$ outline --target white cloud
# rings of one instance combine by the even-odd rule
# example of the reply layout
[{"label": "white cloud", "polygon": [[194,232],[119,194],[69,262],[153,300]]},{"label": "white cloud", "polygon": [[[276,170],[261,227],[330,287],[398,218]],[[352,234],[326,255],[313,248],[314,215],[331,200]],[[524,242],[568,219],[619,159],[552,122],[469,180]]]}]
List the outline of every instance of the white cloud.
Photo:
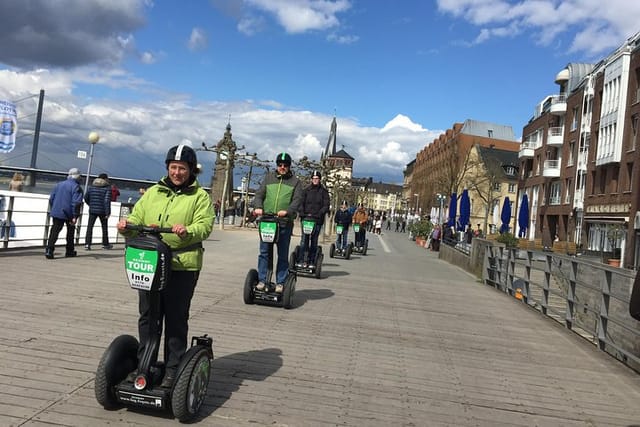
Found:
[{"label": "white cloud", "polygon": [[[332,117],[325,114],[288,109],[275,100],[224,102],[205,102],[176,97],[138,101],[111,101],[107,99],[79,99],[74,94],[74,81],[69,73],[42,70],[26,73],[0,70],[0,99],[16,100],[33,94],[33,87],[46,87],[44,122],[40,142],[38,167],[64,170],[77,165],[76,152],[87,148],[86,137],[90,131],[98,131],[101,137],[94,161],[94,171],[122,177],[154,179],[163,173],[162,156],[171,145],[187,140],[196,148],[204,141],[209,146],[216,144],[222,137],[230,116],[233,139],[248,152],[257,152],[260,159],[272,160],[279,151],[290,152],[294,160],[305,156],[318,161],[326,145]],[[428,131],[404,115],[399,114],[387,123],[384,128],[363,127],[355,119],[338,117],[337,141],[338,149],[343,148],[355,158],[354,173],[360,177],[371,176],[378,180],[401,183],[403,168],[421,149],[442,131]],[[30,156],[30,144],[23,144],[7,155],[0,155],[0,161],[19,166],[26,166]],[[36,97],[18,104],[19,115],[29,115],[36,111],[37,101]],[[208,183],[213,157],[201,152],[198,160],[204,165],[203,182]],[[23,133],[33,132],[33,123],[26,120],[18,124]]]},{"label": "white cloud", "polygon": [[592,55],[601,54],[620,45],[624,40],[637,32],[640,19],[640,2],[624,0],[610,0],[606,2],[599,0],[523,0],[519,1],[505,0],[437,0],[439,11],[465,20],[479,28],[479,35],[467,45],[479,44],[496,37],[509,37],[526,32],[533,33],[540,45],[549,45],[565,33],[574,39],[564,48],[570,52],[582,51]]},{"label": "white cloud", "polygon": [[187,45],[190,51],[198,51],[203,50],[207,47],[208,43],[208,38],[205,30],[201,28],[196,27],[192,29]]},{"label": "white cloud", "polygon": [[321,0],[247,0],[246,3],[256,8],[274,15],[279,24],[284,28],[286,32],[293,34],[316,30],[325,30],[339,26],[340,22],[337,16],[338,13],[344,12],[351,7],[350,1],[344,0],[331,1]]}]

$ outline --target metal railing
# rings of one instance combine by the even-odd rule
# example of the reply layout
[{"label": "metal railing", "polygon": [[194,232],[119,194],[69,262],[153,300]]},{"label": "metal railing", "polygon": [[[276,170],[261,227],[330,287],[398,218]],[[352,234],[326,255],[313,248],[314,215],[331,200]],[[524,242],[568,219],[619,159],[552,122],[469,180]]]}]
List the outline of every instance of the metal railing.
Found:
[{"label": "metal railing", "polygon": [[[48,195],[25,192],[17,192],[0,190],[0,250],[16,248],[44,247],[47,241],[51,222],[49,214]],[[131,204],[116,202],[112,202],[111,209],[112,214],[108,221],[108,231],[110,243],[124,242],[124,238],[117,233],[116,225],[120,217],[128,215]],[[84,244],[88,220],[88,210],[85,205],[76,227],[76,244]],[[101,241],[101,232],[94,231],[93,236],[94,241]],[[64,246],[64,237],[57,242]],[[100,221],[96,221],[94,226],[100,227]]]},{"label": "metal railing", "polygon": [[535,251],[528,251],[491,245],[486,247],[484,259],[482,278],[484,283],[505,292],[518,299],[532,308],[564,325],[568,329],[577,333],[594,344],[601,350],[615,357],[623,363],[640,372],[640,323],[631,318],[629,314],[630,291],[636,272],[581,260],[580,258]]}]

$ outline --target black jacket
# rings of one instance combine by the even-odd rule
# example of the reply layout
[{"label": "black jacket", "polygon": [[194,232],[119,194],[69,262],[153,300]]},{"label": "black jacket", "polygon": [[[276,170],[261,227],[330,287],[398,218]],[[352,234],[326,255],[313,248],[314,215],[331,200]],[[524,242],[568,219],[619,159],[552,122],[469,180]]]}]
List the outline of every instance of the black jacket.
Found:
[{"label": "black jacket", "polygon": [[347,227],[351,224],[352,220],[352,216],[348,209],[342,210],[343,209],[338,209],[335,214],[335,223],[338,224],[342,225],[345,227]]},{"label": "black jacket", "polygon": [[84,197],[84,201],[89,205],[89,213],[92,214],[102,216],[111,214],[111,188],[109,183],[107,180],[97,177],[87,191]]},{"label": "black jacket", "polygon": [[321,225],[324,223],[325,215],[328,213],[330,204],[328,191],[321,185],[309,185],[304,189],[299,213],[302,220],[303,219],[308,216],[315,218],[317,224]]}]

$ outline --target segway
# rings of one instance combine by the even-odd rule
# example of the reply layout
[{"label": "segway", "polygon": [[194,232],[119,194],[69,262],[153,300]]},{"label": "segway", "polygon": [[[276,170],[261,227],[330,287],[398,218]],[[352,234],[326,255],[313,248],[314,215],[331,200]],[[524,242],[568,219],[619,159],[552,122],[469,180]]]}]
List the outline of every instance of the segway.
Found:
[{"label": "segway", "polygon": [[[346,248],[341,250],[337,249],[335,243],[330,244],[330,250],[329,255],[331,259],[336,257],[343,258],[349,260],[351,255],[352,249],[352,244],[347,244]],[[343,233],[344,229],[343,225],[337,224],[336,227],[336,233],[339,237]]]},{"label": "segway", "polygon": [[[97,369],[94,387],[96,399],[105,409],[115,409],[123,405],[128,405],[147,409],[170,410],[176,418],[183,422],[188,421],[196,416],[206,396],[208,387],[213,356],[213,339],[207,336],[192,337],[191,346],[183,356],[178,366],[175,379],[171,387],[162,387],[161,382],[165,373],[164,363],[156,359],[160,345],[163,316],[161,300],[161,293],[171,277],[171,250],[162,240],[160,233],[172,233],[171,228],[140,226],[128,224],[126,228],[140,232],[137,236],[127,240],[125,255],[125,268],[130,287],[150,294],[150,305],[147,342],[143,342],[144,352],[140,361],[137,355],[139,344],[137,339],[130,335],[121,335],[115,338],[103,354]],[[135,370],[135,375],[128,375]]]},{"label": "segway", "polygon": [[[351,241],[350,246],[352,247],[352,251],[360,254],[365,255],[367,254],[368,244],[368,239],[366,238],[365,237],[364,242],[358,242],[356,237],[356,239],[355,243]],[[355,236],[357,236],[360,230],[361,225],[359,224],[354,224],[353,226],[353,230],[355,234]]]},{"label": "segway", "polygon": [[[321,278],[321,271],[323,259],[324,256],[320,245],[316,246],[316,253],[315,262],[314,264],[304,262],[308,257],[308,253],[301,245],[297,245],[291,254],[289,263],[291,268],[295,269],[296,273],[306,275],[315,276],[315,278]],[[312,234],[316,224],[316,219],[308,217],[302,220],[302,230],[304,235],[308,236]]]},{"label": "segway", "polygon": [[258,302],[262,302],[280,305],[286,309],[292,308],[297,278],[296,271],[289,266],[289,272],[284,284],[282,293],[276,293],[275,290],[276,283],[272,282],[274,259],[274,249],[279,233],[279,224],[277,216],[270,214],[265,214],[257,219],[259,233],[261,242],[269,244],[268,257],[268,266],[267,275],[265,281],[265,287],[262,291],[256,288],[259,281],[258,276],[258,271],[254,269],[249,270],[246,277],[243,292],[243,297],[245,304],[252,304]]}]

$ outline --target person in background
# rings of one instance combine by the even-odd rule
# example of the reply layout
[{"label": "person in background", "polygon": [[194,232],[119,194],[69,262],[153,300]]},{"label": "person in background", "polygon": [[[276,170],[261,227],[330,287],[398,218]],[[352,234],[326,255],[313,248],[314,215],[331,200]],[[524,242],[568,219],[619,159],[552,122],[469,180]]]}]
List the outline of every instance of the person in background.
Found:
[{"label": "person in background", "polygon": [[12,191],[16,191],[20,192],[23,191],[24,183],[24,177],[21,173],[17,172],[15,172],[9,184],[9,190]]},{"label": "person in background", "polygon": [[[330,203],[328,190],[321,184],[321,172],[317,170],[313,170],[311,178],[311,184],[304,189],[300,207],[301,222],[307,218],[311,218],[316,221],[312,233],[308,235],[302,232],[301,251],[296,255],[301,258],[296,261],[306,266],[310,265],[315,265],[318,240],[319,235],[323,225],[325,217],[329,210]],[[308,259],[302,259],[306,254]]]},{"label": "person in background", "polygon": [[341,204],[340,208],[335,214],[334,221],[337,227],[339,225],[343,227],[341,234],[337,234],[336,245],[336,249],[338,253],[342,253],[347,249],[348,232],[349,226],[352,222],[352,215],[348,209],[348,204],[345,199]]},{"label": "person in background", "polygon": [[[275,160],[277,168],[274,173],[267,173],[254,198],[254,213],[260,217],[263,213],[276,215],[280,219],[278,228],[277,249],[276,280],[275,293],[281,293],[284,288],[284,283],[288,275],[289,265],[288,259],[290,242],[293,226],[293,222],[299,209],[302,197],[302,189],[300,181],[291,171],[292,158],[289,154],[282,152],[277,155]],[[268,266],[269,243],[260,242],[258,261],[258,282],[256,289],[263,290],[268,286],[266,282]]]},{"label": "person in background", "polygon": [[[196,178],[197,159],[195,151],[187,145],[177,145],[168,150],[165,162],[167,174],[145,192],[134,206],[130,215],[125,219],[120,220],[117,225],[118,231],[126,237],[135,236],[136,232],[125,228],[129,224],[164,227],[172,229],[172,233],[162,233],[162,240],[171,248],[173,255],[171,266],[172,272],[169,282],[163,290],[160,297],[164,310],[164,334],[164,352],[165,374],[161,384],[162,388],[171,388],[175,380],[179,364],[186,351],[188,340],[188,322],[190,305],[203,264],[204,249],[202,243],[212,232],[214,215],[211,200],[208,193],[201,187]],[[149,292],[139,291],[139,319],[138,324],[141,343],[147,342],[147,338],[151,298]],[[145,353],[142,344],[138,350],[138,359]],[[129,375],[135,378],[136,370]]]},{"label": "person in background", "polygon": [[115,184],[115,183],[111,185],[110,191],[111,197],[111,201],[116,202],[121,193],[118,188]]},{"label": "person in background", "polygon": [[362,203],[359,203],[357,209],[353,215],[352,220],[353,224],[359,224],[360,226],[359,231],[355,235],[355,245],[362,250],[365,241],[366,231],[366,226],[369,218],[367,212]]},{"label": "person in background", "polygon": [[49,198],[49,205],[52,222],[45,252],[46,259],[53,259],[55,247],[59,234],[65,225],[67,229],[66,240],[66,248],[65,257],[75,257],[77,254],[74,243],[75,231],[75,225],[79,216],[83,198],[83,193],[79,183],[80,173],[76,167],[69,170],[67,179],[57,184],[52,191]]},{"label": "person in background", "polygon": [[85,203],[89,206],[89,214],[84,247],[87,250],[91,250],[93,228],[97,218],[100,219],[102,234],[102,249],[111,249],[112,245],[109,243],[108,230],[108,219],[111,213],[111,202],[112,194],[110,185],[107,174],[103,173],[93,180],[92,184],[85,193],[84,198]]}]

